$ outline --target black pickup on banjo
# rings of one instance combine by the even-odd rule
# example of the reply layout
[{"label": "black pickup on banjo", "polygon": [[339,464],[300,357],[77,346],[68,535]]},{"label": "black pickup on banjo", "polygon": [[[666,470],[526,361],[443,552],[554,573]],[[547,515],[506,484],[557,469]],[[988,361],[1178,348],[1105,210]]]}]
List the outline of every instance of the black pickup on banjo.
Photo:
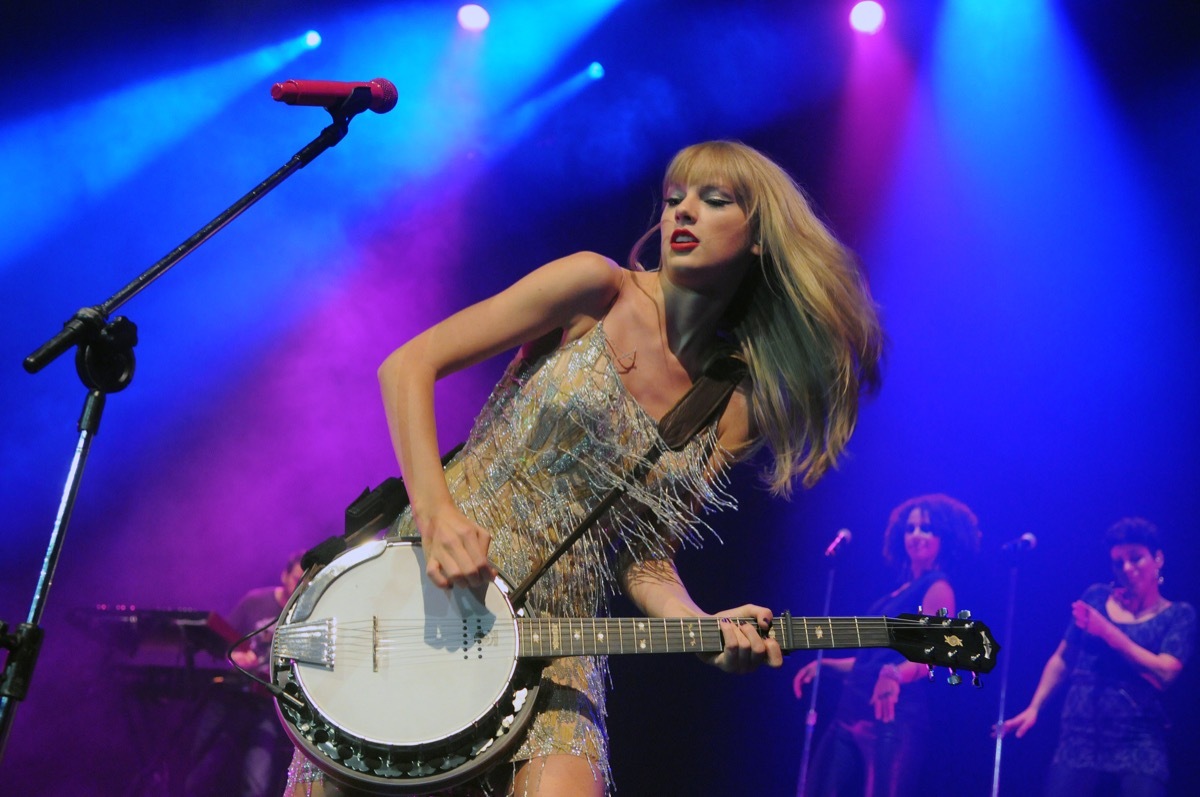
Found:
[{"label": "black pickup on banjo", "polygon": [[[724,648],[717,618],[545,618],[524,616],[509,600],[510,586],[501,576],[481,591],[437,588],[424,577],[425,560],[418,541],[378,539],[343,552],[299,587],[284,609],[273,642],[273,681],[292,699],[276,701],[287,732],[304,753],[331,778],[343,784],[383,794],[417,794],[444,789],[482,774],[509,754],[530,721],[542,662],[557,656],[717,652]],[[890,647],[913,661],[976,673],[991,671],[999,648],[986,625],[966,617],[792,617],[786,613],[775,619],[770,632],[783,650]]]}]

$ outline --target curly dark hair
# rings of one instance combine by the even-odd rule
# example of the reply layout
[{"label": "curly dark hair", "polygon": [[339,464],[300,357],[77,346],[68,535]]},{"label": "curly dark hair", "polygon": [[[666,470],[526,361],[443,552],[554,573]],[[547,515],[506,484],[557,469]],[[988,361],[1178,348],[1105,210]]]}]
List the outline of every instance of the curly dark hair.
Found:
[{"label": "curly dark hair", "polygon": [[918,496],[908,499],[892,510],[884,535],[883,554],[888,564],[903,568],[908,565],[908,556],[905,549],[904,540],[908,517],[915,507],[928,513],[932,530],[940,539],[940,549],[938,563],[941,569],[951,573],[972,557],[979,549],[981,534],[976,516],[967,505],[947,495],[938,493]]},{"label": "curly dark hair", "polygon": [[1155,524],[1150,521],[1140,517],[1126,517],[1119,520],[1106,530],[1104,536],[1105,550],[1110,552],[1113,547],[1123,544],[1143,545],[1154,554],[1162,551],[1162,547],[1159,530]]}]

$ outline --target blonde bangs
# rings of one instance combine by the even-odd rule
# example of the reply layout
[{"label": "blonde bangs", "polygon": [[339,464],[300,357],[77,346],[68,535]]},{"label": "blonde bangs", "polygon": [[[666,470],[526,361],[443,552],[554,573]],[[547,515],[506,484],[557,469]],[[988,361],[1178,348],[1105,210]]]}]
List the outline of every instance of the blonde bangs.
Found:
[{"label": "blonde bangs", "polygon": [[663,193],[667,196],[671,186],[702,185],[719,185],[731,189],[738,204],[749,218],[753,219],[757,211],[758,201],[747,178],[756,172],[755,165],[741,150],[741,146],[733,142],[708,142],[685,148],[677,154],[668,167],[664,180]]}]

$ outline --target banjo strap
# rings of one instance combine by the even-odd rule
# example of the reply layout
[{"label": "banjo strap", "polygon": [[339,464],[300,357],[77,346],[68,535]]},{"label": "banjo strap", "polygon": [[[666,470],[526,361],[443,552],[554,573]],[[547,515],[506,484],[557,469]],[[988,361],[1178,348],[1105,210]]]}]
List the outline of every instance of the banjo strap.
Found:
[{"label": "banjo strap", "polygon": [[[700,430],[719,418],[736,388],[746,375],[747,369],[744,363],[729,354],[711,361],[700,377],[675,405],[658,423],[659,437],[631,472],[625,483],[642,482],[666,450],[681,451]],[[627,487],[619,485],[609,490],[597,505],[526,578],[511,595],[513,606],[521,606],[528,592],[552,565],[618,500],[627,492]]]}]

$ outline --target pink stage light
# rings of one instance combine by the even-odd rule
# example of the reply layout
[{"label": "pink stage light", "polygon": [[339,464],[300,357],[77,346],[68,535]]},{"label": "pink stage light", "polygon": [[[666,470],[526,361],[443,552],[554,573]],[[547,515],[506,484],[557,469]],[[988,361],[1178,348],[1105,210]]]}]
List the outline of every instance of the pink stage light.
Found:
[{"label": "pink stage light", "polygon": [[883,8],[879,3],[872,0],[866,0],[857,4],[852,8],[849,19],[851,26],[859,32],[867,34],[876,34],[882,27],[885,20],[885,13]]}]

